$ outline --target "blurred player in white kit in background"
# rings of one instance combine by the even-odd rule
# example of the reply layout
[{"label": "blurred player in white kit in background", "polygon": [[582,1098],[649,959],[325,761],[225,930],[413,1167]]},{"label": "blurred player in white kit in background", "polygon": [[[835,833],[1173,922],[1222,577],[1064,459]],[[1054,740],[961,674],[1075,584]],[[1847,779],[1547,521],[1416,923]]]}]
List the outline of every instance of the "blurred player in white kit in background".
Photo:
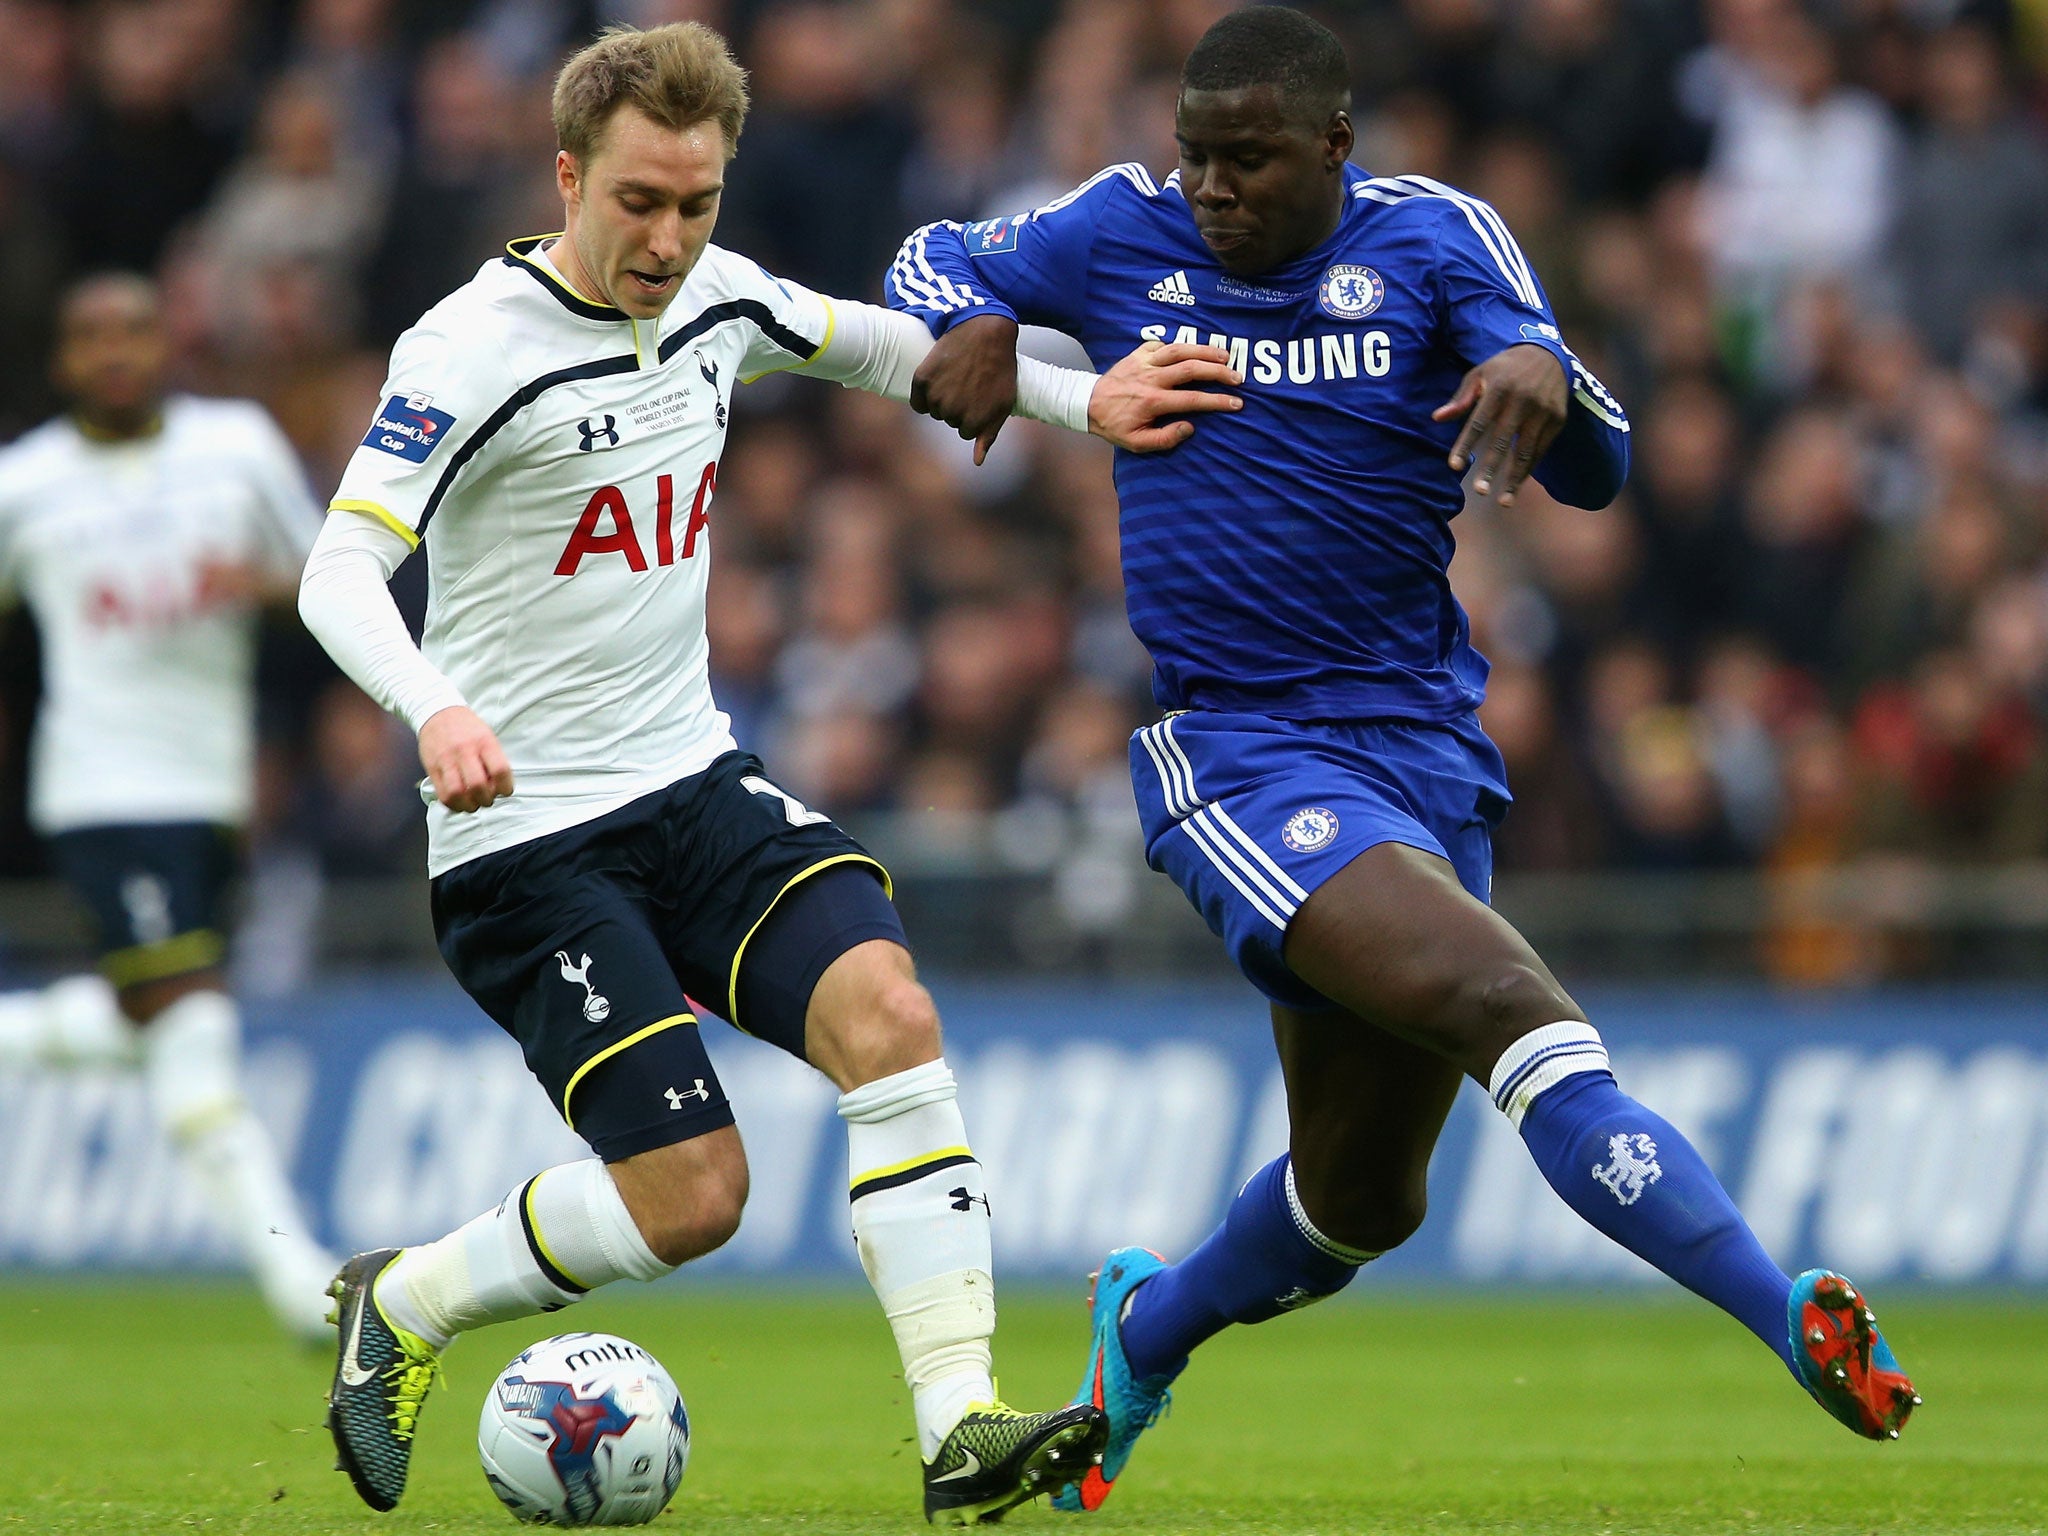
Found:
[{"label": "blurred player in white kit in background", "polygon": [[72,408],[0,451],[0,581],[33,612],[42,640],[43,699],[30,761],[30,820],[96,923],[101,975],[68,977],[43,990],[0,995],[0,1064],[141,1066],[152,1112],[237,1244],[280,1323],[308,1339],[326,1336],[324,1290],[335,1262],[310,1236],[273,1144],[242,1092],[239,1011],[225,989],[222,905],[253,796],[255,617],[261,603],[289,601],[320,521],[292,448],[258,404],[169,393],[167,343],[157,290],[144,278],[110,273],[81,280],[61,303],[55,374]]}]

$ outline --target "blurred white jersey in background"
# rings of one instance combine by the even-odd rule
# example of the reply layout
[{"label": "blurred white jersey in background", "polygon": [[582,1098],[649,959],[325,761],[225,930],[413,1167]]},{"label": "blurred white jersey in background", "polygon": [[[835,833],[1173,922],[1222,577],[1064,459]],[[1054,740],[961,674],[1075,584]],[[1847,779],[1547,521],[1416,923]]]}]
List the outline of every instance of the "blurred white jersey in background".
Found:
[{"label": "blurred white jersey in background", "polygon": [[67,417],[51,420],[0,452],[0,581],[29,604],[42,636],[44,694],[31,759],[30,820],[44,835],[92,825],[194,821],[238,825],[249,815],[253,790],[255,611],[245,588],[251,572],[270,585],[294,580],[318,531],[318,512],[291,446],[265,411],[253,402],[174,396],[165,403],[159,431],[138,439],[98,442]]}]

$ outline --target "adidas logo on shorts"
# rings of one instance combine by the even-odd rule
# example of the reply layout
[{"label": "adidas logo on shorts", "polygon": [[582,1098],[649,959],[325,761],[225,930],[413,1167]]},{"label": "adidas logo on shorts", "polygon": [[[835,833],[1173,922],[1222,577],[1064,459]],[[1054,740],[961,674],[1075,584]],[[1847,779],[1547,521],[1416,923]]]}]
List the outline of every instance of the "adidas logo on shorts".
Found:
[{"label": "adidas logo on shorts", "polygon": [[1147,292],[1147,298],[1159,302],[1181,306],[1192,307],[1196,301],[1184,270],[1178,270],[1153,285]]}]

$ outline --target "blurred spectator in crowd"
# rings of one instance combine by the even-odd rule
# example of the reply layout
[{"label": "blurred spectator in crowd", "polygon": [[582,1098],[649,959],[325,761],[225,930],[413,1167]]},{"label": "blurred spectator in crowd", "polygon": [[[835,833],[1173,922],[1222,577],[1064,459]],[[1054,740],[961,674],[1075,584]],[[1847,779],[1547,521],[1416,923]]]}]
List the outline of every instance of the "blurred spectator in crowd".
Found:
[{"label": "blurred spectator in crowd", "polygon": [[1770,910],[1761,959],[1768,973],[1779,980],[1806,986],[1837,984],[1865,977],[1874,957],[1869,934],[1851,917],[1843,915],[1840,874],[1858,849],[1860,798],[1850,746],[1842,727],[1826,714],[1810,714],[1785,733],[1783,744],[1782,809],[1777,834],[1766,858]]},{"label": "blurred spectator in crowd", "polygon": [[1942,862],[1990,862],[2048,856],[2048,760],[2039,719],[2022,695],[1999,686],[1967,651],[1957,646],[1929,653],[1909,681],[1882,685],[1862,703],[1854,727],[1872,782],[1866,800],[1866,838],[1870,844]]},{"label": "blurred spectator in crowd", "polygon": [[402,126],[406,101],[407,50],[397,28],[396,0],[305,0],[298,13],[296,34],[286,55],[295,74],[321,82],[334,109],[341,113],[340,136],[346,153],[370,166],[396,168],[403,150]]},{"label": "blurred spectator in crowd", "polygon": [[812,532],[813,550],[800,600],[801,622],[781,653],[777,668],[777,692],[789,712],[800,719],[844,714],[870,716],[893,714],[904,706],[918,685],[919,665],[916,644],[904,622],[900,564],[891,513],[875,487],[848,480],[822,489]]},{"label": "blurred spectator in crowd", "polygon": [[1677,654],[1691,654],[1704,638],[1724,628],[1738,609],[1750,562],[1738,491],[1740,431],[1732,401],[1712,382],[1697,377],[1674,379],[1655,395],[1653,408],[1637,418],[1632,467],[1632,500],[1640,508],[1644,550],[1641,586],[1646,623]]},{"label": "blurred spectator in crowd", "polygon": [[183,223],[202,209],[235,156],[241,130],[246,87],[240,48],[244,16],[236,0],[129,0],[89,8],[76,42],[86,90],[50,184],[69,233],[74,256],[91,266],[148,271]]},{"label": "blurred spectator in crowd", "polygon": [[366,289],[372,340],[386,344],[447,293],[468,280],[483,261],[503,253],[507,240],[553,228],[560,216],[540,199],[553,191],[551,179],[536,177],[533,158],[520,153],[516,115],[520,94],[477,39],[459,33],[431,44],[419,64],[412,89],[413,133],[390,191],[382,237],[370,264],[377,277]]},{"label": "blurred spectator in crowd", "polygon": [[910,60],[897,51],[908,41],[888,27],[885,9],[800,0],[769,6],[759,21],[747,57],[755,105],[729,179],[720,228],[721,240],[758,258],[767,268],[830,293],[864,298],[878,292],[880,276],[907,228],[901,202],[905,165],[914,144],[914,121],[896,94]]},{"label": "blurred spectator in crowd", "polygon": [[1589,786],[1587,765],[1578,757],[1558,712],[1550,684],[1542,671],[1525,664],[1495,666],[1482,712],[1483,726],[1502,751],[1516,802],[1495,838],[1496,865],[1517,870],[1562,871],[1596,868],[1605,853],[1599,806]]},{"label": "blurred spectator in crowd", "polygon": [[47,179],[61,162],[71,133],[70,87],[78,22],[74,8],[55,0],[5,0],[0,5],[0,36],[7,38],[7,47],[0,51],[0,146],[4,146],[4,157],[16,170]]},{"label": "blurred spectator in crowd", "polygon": [[338,325],[354,330],[358,276],[381,215],[381,176],[342,139],[332,88],[310,75],[285,75],[272,84],[259,107],[250,154],[230,172],[198,224],[194,237],[216,289],[210,306],[226,328],[258,323],[262,317],[245,309],[245,298],[278,269],[297,267],[327,305],[339,308]]},{"label": "blurred spectator in crowd", "polygon": [[314,706],[309,754],[300,798],[285,826],[285,835],[312,848],[327,875],[350,877],[416,874],[426,854],[418,784],[421,776],[412,738],[396,721],[350,683],[337,679],[323,690]]},{"label": "blurred spectator in crowd", "polygon": [[1805,667],[1824,670],[1835,660],[1841,608],[1867,527],[1858,500],[1861,485],[1858,438],[1839,412],[1819,406],[1802,406],[1787,414],[1763,444],[1746,490],[1744,524],[1748,545],[1741,616],[1787,660]]},{"label": "blurred spectator in crowd", "polygon": [[[27,360],[46,354],[52,339],[51,311],[47,299],[59,287],[66,269],[61,231],[28,179],[0,157],[0,357]],[[10,439],[48,416],[56,406],[45,369],[28,364],[0,369],[0,441]]]},{"label": "blurred spectator in crowd", "polygon": [[1724,301],[1748,332],[1757,360],[1767,373],[1776,368],[1771,332],[1779,308],[1805,280],[1855,272],[1872,262],[1891,223],[1898,133],[1880,100],[1843,80],[1838,44],[1814,18],[1795,5],[1763,0],[1709,0],[1717,42],[1698,69],[1701,104],[1714,132],[1699,211],[1703,239],[1712,255]]},{"label": "blurred spectator in crowd", "polygon": [[1939,360],[1959,363],[1993,302],[2014,299],[2037,310],[2048,305],[2048,145],[2039,126],[2016,112],[2007,83],[2007,64],[1987,27],[1973,21],[1947,29],[1929,43],[1924,68],[1923,125],[1911,141],[1900,169],[1892,259],[1901,307]]}]

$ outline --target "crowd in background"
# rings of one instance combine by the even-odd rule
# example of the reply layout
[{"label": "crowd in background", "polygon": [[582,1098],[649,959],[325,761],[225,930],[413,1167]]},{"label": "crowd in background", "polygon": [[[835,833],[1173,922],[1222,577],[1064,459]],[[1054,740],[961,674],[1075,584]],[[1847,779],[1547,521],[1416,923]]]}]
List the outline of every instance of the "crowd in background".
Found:
[{"label": "crowd in background", "polygon": [[[1501,871],[1759,866],[1789,875],[1867,860],[1971,862],[2048,858],[2048,7],[1907,0],[1378,0],[1307,7],[1346,38],[1356,74],[1357,162],[1378,174],[1424,172],[1491,200],[1527,250],[1571,340],[1631,411],[1635,470],[1620,502],[1592,515],[1527,494],[1512,512],[1467,511],[1454,576],[1494,675],[1484,721],[1504,749],[1519,802],[1498,840]],[[897,241],[917,223],[1024,210],[1119,159],[1170,169],[1176,69],[1217,0],[874,0],[870,3],[304,0],[0,0],[0,438],[54,408],[40,371],[55,293],[80,270],[123,265],[163,276],[188,387],[262,399],[294,439],[323,498],[367,423],[393,336],[515,236],[559,227],[546,96],[560,54],[608,21],[707,20],[733,37],[755,96],[716,238],[826,292],[874,300]],[[1151,714],[1146,660],[1122,621],[1115,502],[1103,445],[1014,422],[982,471],[941,428],[886,402],[784,378],[742,392],[714,506],[713,683],[738,732],[792,790],[858,825],[863,813],[1075,807],[1090,824],[1129,821],[1125,737]],[[279,617],[265,657],[265,839],[300,846],[338,874],[419,868],[412,745]],[[31,638],[18,630],[0,658],[10,800],[34,691]],[[0,870],[35,864],[15,812]],[[1838,965],[1825,948],[1785,969]]]}]

